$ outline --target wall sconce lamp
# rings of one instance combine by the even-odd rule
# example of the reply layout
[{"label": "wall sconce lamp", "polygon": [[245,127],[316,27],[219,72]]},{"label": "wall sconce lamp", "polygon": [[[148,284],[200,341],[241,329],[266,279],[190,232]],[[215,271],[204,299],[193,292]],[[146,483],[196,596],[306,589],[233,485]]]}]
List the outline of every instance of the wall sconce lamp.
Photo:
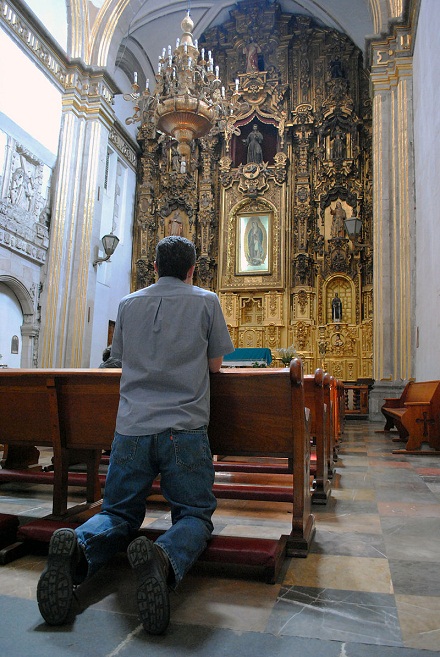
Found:
[{"label": "wall sconce lamp", "polygon": [[360,236],[362,229],[362,222],[359,218],[355,217],[350,217],[352,218],[345,219],[345,227],[349,237],[349,239],[354,240]]},{"label": "wall sconce lamp", "polygon": [[106,257],[99,257],[93,261],[93,267],[103,262],[108,261],[115,251],[117,246],[119,242],[119,238],[112,233],[103,236],[101,241],[103,246],[104,252],[106,253]]}]

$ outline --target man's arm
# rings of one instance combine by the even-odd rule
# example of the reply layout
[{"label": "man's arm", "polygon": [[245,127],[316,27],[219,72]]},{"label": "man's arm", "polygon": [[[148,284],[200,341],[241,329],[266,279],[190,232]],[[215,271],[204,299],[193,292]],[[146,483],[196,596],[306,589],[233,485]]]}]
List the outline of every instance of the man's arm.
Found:
[{"label": "man's arm", "polygon": [[219,371],[221,367],[223,359],[223,356],[219,356],[221,357],[213,358],[209,359],[209,369],[211,373],[215,373]]}]

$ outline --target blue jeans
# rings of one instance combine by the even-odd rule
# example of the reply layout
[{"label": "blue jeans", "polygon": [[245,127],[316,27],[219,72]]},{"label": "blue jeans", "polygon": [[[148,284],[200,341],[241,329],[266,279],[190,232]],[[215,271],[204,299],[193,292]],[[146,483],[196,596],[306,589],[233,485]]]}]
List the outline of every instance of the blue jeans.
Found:
[{"label": "blue jeans", "polygon": [[102,510],[87,521],[76,530],[78,541],[85,553],[88,563],[87,577],[91,576],[116,553],[126,549],[129,541],[135,536],[145,517],[146,500],[154,480],[160,472],[162,493],[170,505],[172,525],[156,542],[168,556],[174,575],[172,586],[176,586],[204,550],[213,530],[211,518],[217,503],[213,493],[214,471],[206,426],[192,431],[170,429],[154,435],[128,436],[115,433],[106,480]]}]

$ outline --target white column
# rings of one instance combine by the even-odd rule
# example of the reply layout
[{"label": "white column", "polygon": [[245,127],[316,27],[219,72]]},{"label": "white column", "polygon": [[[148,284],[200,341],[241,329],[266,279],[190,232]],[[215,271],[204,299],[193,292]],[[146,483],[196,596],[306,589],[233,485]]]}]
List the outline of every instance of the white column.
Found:
[{"label": "white column", "polygon": [[86,80],[78,72],[72,75],[71,90],[63,97],[63,115],[58,162],[57,178],[55,182],[51,223],[51,239],[48,266],[49,275],[43,292],[45,312],[40,349],[40,367],[89,367],[93,308],[96,280],[92,265],[94,249],[100,238],[101,200],[108,140],[115,117],[110,105],[111,94],[100,75],[94,75]]},{"label": "white column", "polygon": [[415,220],[412,86],[412,59],[410,49],[410,35],[407,28],[398,27],[393,37],[372,44],[372,58],[371,77],[373,105],[373,200],[374,271],[373,278],[374,317],[373,366],[374,388],[370,396],[370,419],[380,419],[380,409],[384,396],[393,396],[414,374],[414,325]]}]

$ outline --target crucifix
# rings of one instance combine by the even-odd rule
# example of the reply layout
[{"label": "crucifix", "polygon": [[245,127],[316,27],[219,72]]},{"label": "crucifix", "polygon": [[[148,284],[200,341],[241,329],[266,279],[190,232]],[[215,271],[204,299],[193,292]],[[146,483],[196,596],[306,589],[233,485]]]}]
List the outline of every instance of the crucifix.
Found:
[{"label": "crucifix", "polygon": [[425,410],[425,412],[423,412],[423,418],[418,418],[414,421],[418,424],[423,423],[423,436],[426,437],[428,436],[428,425],[436,423],[434,419],[428,419],[428,414]]}]

